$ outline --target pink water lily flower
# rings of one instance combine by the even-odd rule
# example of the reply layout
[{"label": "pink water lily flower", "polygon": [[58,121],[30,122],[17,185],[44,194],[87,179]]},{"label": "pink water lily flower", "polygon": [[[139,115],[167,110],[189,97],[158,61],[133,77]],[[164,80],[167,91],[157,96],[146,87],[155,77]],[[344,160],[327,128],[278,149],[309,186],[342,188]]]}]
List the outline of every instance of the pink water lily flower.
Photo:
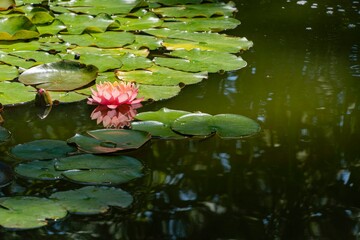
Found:
[{"label": "pink water lily flower", "polygon": [[133,83],[127,83],[122,81],[118,82],[110,83],[112,82],[107,82],[96,84],[96,90],[91,89],[93,95],[89,98],[87,103],[93,105],[106,105],[109,109],[114,109],[123,104],[136,104],[141,102],[144,98],[136,99],[138,92],[138,87]]}]

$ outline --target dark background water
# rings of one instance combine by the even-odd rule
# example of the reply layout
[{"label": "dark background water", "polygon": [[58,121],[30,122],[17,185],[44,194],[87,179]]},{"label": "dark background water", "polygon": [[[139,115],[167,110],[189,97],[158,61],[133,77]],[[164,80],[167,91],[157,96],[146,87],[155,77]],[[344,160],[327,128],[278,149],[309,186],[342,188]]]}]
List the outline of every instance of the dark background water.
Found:
[{"label": "dark background water", "polygon": [[[162,107],[192,111],[200,111],[212,114],[223,113],[241,114],[258,120],[264,130],[256,137],[239,140],[221,140],[216,137],[204,140],[188,140],[172,141],[156,140],[131,154],[146,164],[145,177],[121,187],[133,194],[136,200],[131,209],[125,210],[113,209],[110,213],[100,216],[72,216],[49,227],[30,231],[12,232],[0,231],[0,239],[219,239],[360,239],[360,111],[359,104],[360,68],[360,1],[328,1],[260,0],[256,1],[236,1],[238,12],[236,16],[242,23],[238,28],[226,33],[246,37],[254,42],[254,48],[240,55],[248,62],[247,68],[237,71],[210,75],[209,79],[196,85],[185,87],[178,97],[144,106],[140,111],[158,110]],[[13,133],[12,141],[0,147],[3,153],[0,160],[13,165],[12,159],[6,155],[8,148],[16,144],[42,138],[66,139],[78,132],[99,127],[89,118],[92,108],[83,103],[56,106],[45,120],[38,119],[35,108],[27,106],[7,109],[3,115],[6,121],[4,126]],[[1,195],[23,194],[47,195],[54,186],[37,183],[29,185],[20,181],[2,191]],[[56,189],[63,186],[54,184]]]}]

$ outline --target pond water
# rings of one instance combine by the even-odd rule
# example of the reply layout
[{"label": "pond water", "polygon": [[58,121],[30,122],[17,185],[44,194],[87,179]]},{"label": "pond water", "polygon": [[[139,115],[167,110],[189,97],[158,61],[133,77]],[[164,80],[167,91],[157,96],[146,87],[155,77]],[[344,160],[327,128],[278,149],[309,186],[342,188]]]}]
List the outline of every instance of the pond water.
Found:
[{"label": "pond water", "polygon": [[[254,47],[241,55],[248,63],[247,67],[238,71],[210,75],[209,79],[198,84],[185,87],[178,96],[172,99],[148,104],[137,111],[155,111],[163,107],[214,114],[225,113],[241,114],[257,120],[262,125],[262,133],[254,137],[237,140],[223,140],[215,136],[205,140],[155,140],[129,155],[141,160],[146,165],[145,176],[121,187],[133,195],[136,200],[130,209],[122,210],[114,208],[107,214],[94,216],[71,216],[50,226],[34,230],[12,232],[1,230],[0,239],[220,239],[358,239],[360,235],[360,110],[359,102],[360,72],[360,1],[325,0],[321,1],[271,0],[253,1],[235,1],[238,9],[237,17],[242,23],[238,28],[226,33],[246,37],[254,42]],[[55,106],[47,118],[40,119],[36,108],[28,105],[7,109],[3,114],[5,121],[4,126],[13,133],[10,142],[0,146],[2,162],[14,166],[14,160],[7,155],[8,149],[17,144],[39,139],[56,139],[65,140],[82,131],[99,128],[89,117],[94,107],[81,103]],[[0,196],[23,195],[48,196],[49,192],[67,187],[62,182],[49,184],[19,180],[0,191]]]}]

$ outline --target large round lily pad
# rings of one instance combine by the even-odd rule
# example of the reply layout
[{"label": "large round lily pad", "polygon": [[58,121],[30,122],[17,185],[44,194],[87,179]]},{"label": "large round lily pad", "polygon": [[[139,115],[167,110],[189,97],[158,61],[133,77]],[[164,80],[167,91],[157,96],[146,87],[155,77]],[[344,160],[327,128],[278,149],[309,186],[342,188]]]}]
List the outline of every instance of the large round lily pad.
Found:
[{"label": "large round lily pad", "polygon": [[0,102],[4,105],[11,105],[20,104],[32,101],[35,99],[35,89],[29,86],[25,86],[24,84],[16,82],[0,81]]},{"label": "large round lily pad", "polygon": [[19,77],[19,81],[25,84],[30,85],[36,85],[37,88],[42,88],[47,90],[64,91],[68,91],[80,88],[88,84],[96,79],[98,68],[92,65],[86,65],[73,61],[69,61],[65,60],[63,61],[40,65],[29,69],[23,72]]},{"label": "large round lily pad", "polygon": [[143,165],[135,158],[124,156],[111,156],[84,154],[59,159],[55,164],[56,171],[63,171],[62,174],[66,179],[79,183],[88,184],[102,184],[108,185],[124,183],[142,176],[142,171]]},{"label": "large round lily pad", "polygon": [[88,186],[79,189],[61,192],[57,192],[51,195],[51,199],[54,199],[71,213],[76,214],[96,214],[103,213],[109,210],[110,206],[125,208],[130,206],[133,201],[133,197],[128,193],[118,188]]},{"label": "large round lily pad", "polygon": [[45,226],[50,222],[63,218],[67,215],[67,211],[55,201],[43,198],[33,197],[6,197],[4,198],[0,198],[0,225],[5,228],[12,229],[31,229],[40,227]]},{"label": "large round lily pad", "polygon": [[61,157],[66,157],[70,153],[75,151],[76,149],[69,145],[64,141],[58,140],[44,139],[42,140],[37,140],[30,142],[22,144],[17,145],[11,149],[11,153],[16,157],[25,160],[43,160],[56,158]]},{"label": "large round lily pad", "polygon": [[192,113],[190,114],[184,115],[178,118],[171,124],[171,128],[175,131],[185,135],[207,136],[210,135],[215,132],[214,128],[208,123],[212,120],[212,115],[204,113]]},{"label": "large round lily pad", "polygon": [[255,121],[247,117],[241,115],[231,114],[221,114],[213,116],[212,123],[213,126],[216,130],[218,135],[222,138],[238,138],[255,134],[259,132],[261,128],[259,124]]},{"label": "large round lily pad", "polygon": [[55,168],[54,163],[55,165],[55,160],[43,161],[36,160],[29,162],[25,163],[21,163],[15,167],[15,172],[19,175],[28,178],[32,179],[45,180],[53,180],[60,179],[61,177],[61,171],[56,171]]}]

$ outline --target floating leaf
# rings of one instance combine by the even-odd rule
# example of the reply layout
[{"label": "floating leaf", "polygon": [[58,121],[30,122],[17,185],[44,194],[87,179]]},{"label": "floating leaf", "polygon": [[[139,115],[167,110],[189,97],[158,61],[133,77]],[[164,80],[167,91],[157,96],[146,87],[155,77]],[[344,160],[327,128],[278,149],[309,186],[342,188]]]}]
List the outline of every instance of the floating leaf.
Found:
[{"label": "floating leaf", "polygon": [[0,81],[8,80],[12,80],[18,76],[19,74],[17,68],[13,66],[4,65],[0,65],[0,70],[1,74],[0,77]]},{"label": "floating leaf", "polygon": [[40,44],[38,41],[22,42],[14,42],[4,41],[0,41],[0,49],[3,51],[9,52],[25,50],[37,50],[40,48]]},{"label": "floating leaf", "polygon": [[55,163],[56,170],[63,171],[62,174],[66,179],[79,183],[90,184],[101,184],[105,185],[114,184],[121,184],[142,176],[141,170],[143,166],[139,161],[134,158],[125,156],[109,156],[86,154],[80,155],[60,159]]},{"label": "floating leaf", "polygon": [[53,180],[60,179],[61,177],[61,171],[56,171],[54,165],[56,160],[44,161],[35,160],[27,163],[21,163],[15,167],[15,172],[19,175],[27,178],[43,180]]},{"label": "floating leaf", "polygon": [[45,226],[49,224],[49,222],[64,218],[67,214],[67,211],[57,203],[55,201],[47,199],[35,197],[6,197],[4,198],[0,198],[0,225],[5,228],[12,229],[31,229],[40,227]]},{"label": "floating leaf", "polygon": [[27,17],[23,16],[11,16],[13,17],[2,18],[0,22],[0,40],[9,40],[26,39],[30,39],[38,37],[39,33],[37,31],[36,26],[32,24],[30,20]]},{"label": "floating leaf", "polygon": [[108,211],[110,206],[125,208],[129,207],[133,201],[133,197],[128,193],[118,188],[108,187],[100,187],[88,186],[79,189],[54,193],[50,197],[55,200],[70,212],[74,214],[96,214],[103,213]]},{"label": "floating leaf", "polygon": [[14,0],[2,0],[0,3],[0,10],[6,10],[10,8],[11,7],[15,6],[16,4]]},{"label": "floating leaf", "polygon": [[112,48],[121,47],[134,42],[135,38],[134,34],[127,32],[115,32],[107,31],[109,32],[77,35],[60,35],[59,37],[65,41],[69,43],[74,44],[80,46],[96,46],[102,48]]},{"label": "floating leaf", "polygon": [[170,21],[164,22],[161,27],[170,29],[175,30],[187,31],[192,32],[198,32],[202,31],[206,32],[208,31],[217,32],[229,29],[233,29],[237,27],[240,23],[240,21],[234,18],[224,17],[218,17],[214,18],[193,18],[195,19],[184,18],[170,19]]},{"label": "floating leaf", "polygon": [[137,120],[148,121],[157,121],[165,124],[168,125],[172,124],[176,119],[184,115],[189,114],[191,113],[187,111],[169,109],[167,108],[161,108],[160,110],[156,111],[150,111],[137,114],[135,117]]},{"label": "floating leaf", "polygon": [[69,145],[64,141],[58,140],[44,139],[42,140],[37,140],[17,145],[11,149],[11,153],[16,157],[25,160],[43,160],[56,158],[60,157],[64,157],[68,154],[75,151],[75,149]]},{"label": "floating leaf", "polygon": [[61,20],[67,27],[67,32],[70,34],[80,34],[84,32],[84,31],[91,32],[105,32],[108,27],[115,22],[108,14],[103,14],[105,13],[100,14],[95,17],[94,17],[90,15],[80,15],[73,13],[65,13],[57,16],[57,19]]},{"label": "floating leaf", "polygon": [[216,130],[218,135],[222,138],[238,138],[255,134],[259,132],[261,128],[259,124],[255,121],[251,119],[244,116],[233,114],[221,114],[213,116],[212,123],[213,126]]},{"label": "floating leaf", "polygon": [[172,86],[161,86],[153,85],[139,84],[139,92],[138,97],[141,98],[143,97],[146,100],[151,100],[158,101],[168,99],[177,96],[181,90],[181,89],[178,85]]},{"label": "floating leaf", "polygon": [[184,115],[178,118],[171,124],[171,128],[175,131],[185,135],[207,136],[208,136],[214,133],[215,132],[214,128],[209,123],[210,121],[211,123],[212,115],[204,113],[192,113],[190,114]]},{"label": "floating leaf", "polygon": [[174,18],[185,17],[189,18],[198,17],[205,17],[209,18],[215,15],[227,16],[231,16],[236,10],[234,3],[230,2],[226,4],[224,3],[213,3],[190,5],[183,5],[172,7],[157,8],[152,11],[164,17],[176,17]]},{"label": "floating leaf", "polygon": [[50,96],[53,101],[57,101],[63,103],[69,103],[81,101],[87,99],[90,94],[86,95],[77,93],[78,92],[57,92],[49,91]]},{"label": "floating leaf", "polygon": [[53,14],[46,9],[41,7],[33,7],[29,13],[28,12],[27,16],[31,21],[32,23],[36,25],[39,24],[46,24],[51,23],[54,19],[54,14]]},{"label": "floating leaf", "polygon": [[173,131],[171,130],[169,126],[164,124],[164,123],[156,121],[139,121],[137,122],[133,122],[132,121],[131,126],[133,130],[137,130],[146,131],[150,133],[152,137],[159,137],[163,139],[184,139],[185,137],[181,135],[177,134]]},{"label": "floating leaf", "polygon": [[0,143],[3,142],[7,141],[10,137],[11,135],[10,131],[9,131],[5,128],[1,126],[0,127]]},{"label": "floating leaf", "polygon": [[96,79],[98,69],[92,65],[87,66],[74,61],[61,61],[58,62],[40,65],[25,71],[19,76],[19,81],[25,84],[32,85],[37,85],[37,88],[43,88],[47,90],[66,91],[73,90],[84,86]]},{"label": "floating leaf", "polygon": [[154,59],[155,63],[161,66],[171,68],[178,70],[193,72],[199,72],[203,71],[212,72],[218,72],[222,70],[227,71],[237,70],[243,68],[248,64],[241,58],[229,53],[224,52],[206,51],[202,51],[198,49],[194,49],[190,51],[182,50],[177,50],[168,54],[172,56],[181,57],[179,58],[168,58],[158,57]]},{"label": "floating leaf", "polygon": [[101,13],[116,14],[127,14],[140,3],[140,0],[104,0],[100,1],[96,0],[87,0],[85,1],[81,0],[65,1],[61,0],[52,1],[51,7],[53,8],[56,5],[64,7],[73,12],[90,14],[91,15],[97,15]]},{"label": "floating leaf", "polygon": [[35,61],[37,66],[38,65],[44,63],[48,63],[57,62],[61,60],[59,56],[57,55],[50,54],[46,52],[40,51],[34,51],[25,50],[21,51],[17,51],[11,52],[12,57],[13,56],[16,56],[24,59],[27,61]]},{"label": "floating leaf", "polygon": [[119,30],[128,31],[133,31],[140,30],[157,27],[162,25],[163,21],[158,18],[155,14],[151,13],[148,13],[143,16],[138,18],[120,17],[115,17],[114,19],[119,21],[120,23]]},{"label": "floating leaf", "polygon": [[28,61],[25,59],[19,57],[13,56],[10,53],[0,52],[0,61],[10,65],[16,66],[27,69],[36,65],[37,65],[36,61]]},{"label": "floating leaf", "polygon": [[16,82],[0,81],[0,102],[4,105],[9,105],[22,104],[27,102],[32,101],[35,99],[35,89],[29,86],[25,86],[21,83]]},{"label": "floating leaf", "polygon": [[0,188],[4,187],[11,183],[13,179],[13,173],[10,166],[7,165],[1,162],[0,163]]},{"label": "floating leaf", "polygon": [[109,153],[124,150],[136,149],[140,147],[147,142],[151,138],[149,134],[145,132],[120,129],[103,129],[99,130],[95,130],[86,132],[92,137],[85,136],[78,134],[68,140],[68,143],[77,145],[80,150],[89,153]]},{"label": "floating leaf", "polygon": [[224,34],[212,33],[196,33],[192,32],[175,30],[167,29],[149,29],[143,31],[147,33],[161,38],[178,39],[186,40],[194,42],[193,44],[198,44],[200,48],[205,48],[211,50],[216,50],[220,52],[236,53],[242,50],[247,50],[254,45],[253,43],[245,38],[236,37],[232,37]]},{"label": "floating leaf", "polygon": [[117,77],[121,80],[126,81],[134,81],[139,84],[156,85],[177,85],[181,83],[188,84],[194,84],[199,82],[203,79],[208,77],[206,72],[192,73],[170,69],[165,67],[154,66],[145,70],[127,71],[123,71],[117,70],[115,73]]}]

